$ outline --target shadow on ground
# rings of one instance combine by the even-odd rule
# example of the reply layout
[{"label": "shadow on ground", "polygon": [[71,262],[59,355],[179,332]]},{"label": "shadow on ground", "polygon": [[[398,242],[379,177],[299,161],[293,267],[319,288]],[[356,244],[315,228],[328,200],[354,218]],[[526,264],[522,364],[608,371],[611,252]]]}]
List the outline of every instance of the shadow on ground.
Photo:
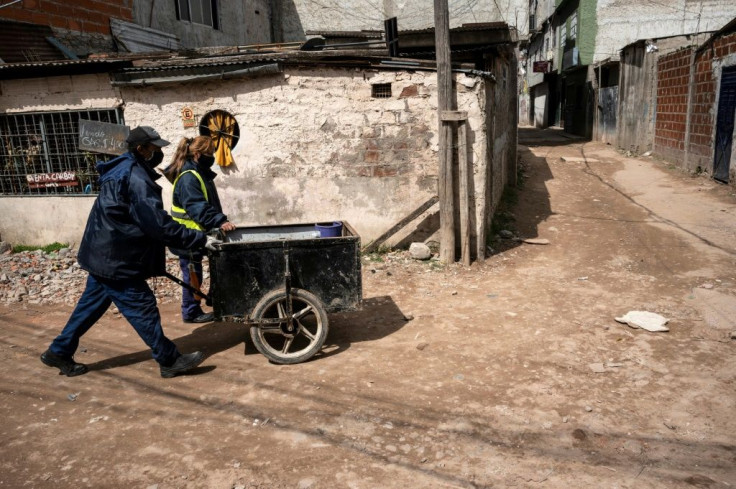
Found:
[{"label": "shadow on ground", "polygon": [[[374,341],[394,333],[406,325],[407,319],[388,295],[364,300],[359,311],[329,314],[329,333],[322,351],[314,355],[314,359],[324,358],[344,352],[354,343],[366,341]],[[200,327],[186,335],[173,340],[181,352],[203,351],[207,357],[240,345],[244,348],[244,354],[253,354],[258,353],[250,340],[249,327],[243,323],[229,322],[213,322]],[[104,370],[131,365],[151,360],[151,352],[148,349],[107,359],[88,365],[90,371]]]},{"label": "shadow on ground", "polygon": [[529,147],[544,146],[562,146],[577,143],[583,143],[590,140],[579,136],[567,133],[559,128],[552,128],[540,129],[533,127],[518,127],[518,144]]}]

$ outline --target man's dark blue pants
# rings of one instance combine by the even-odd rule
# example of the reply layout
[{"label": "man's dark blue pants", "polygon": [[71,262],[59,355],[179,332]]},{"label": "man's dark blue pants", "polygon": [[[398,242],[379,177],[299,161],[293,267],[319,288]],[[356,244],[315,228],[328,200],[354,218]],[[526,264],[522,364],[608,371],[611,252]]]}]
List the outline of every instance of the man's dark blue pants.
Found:
[{"label": "man's dark blue pants", "polygon": [[48,348],[54,354],[66,357],[72,357],[78,348],[79,340],[103,315],[112,303],[116,305],[122,315],[126,318],[146,344],[152,350],[153,358],[161,365],[170,366],[180,354],[173,342],[164,335],[155,296],[144,279],[112,280],[95,277],[91,273],[88,277],[86,287],[76,307],[63,330]]}]

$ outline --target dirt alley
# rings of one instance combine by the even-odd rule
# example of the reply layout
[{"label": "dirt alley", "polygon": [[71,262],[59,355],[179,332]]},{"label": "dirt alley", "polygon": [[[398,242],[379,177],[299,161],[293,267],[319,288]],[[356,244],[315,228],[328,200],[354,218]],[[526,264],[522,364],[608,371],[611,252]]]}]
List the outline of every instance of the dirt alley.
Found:
[{"label": "dirt alley", "polygon": [[[69,379],[42,365],[37,358],[67,319],[71,308],[23,304],[0,308],[0,358],[4,372],[0,380],[0,487],[17,488],[471,488],[736,488],[736,340],[731,340],[736,314],[736,201],[734,188],[679,172],[651,158],[625,158],[610,146],[567,138],[558,131],[519,128],[525,181],[513,210],[513,228],[522,238],[548,238],[550,245],[508,244],[484,263],[467,268],[408,261],[399,253],[363,265],[365,307],[360,312],[331,315],[326,349],[311,361],[293,366],[275,366],[255,351],[243,326],[235,324],[186,325],[180,321],[176,304],[162,306],[165,330],[185,352],[202,348],[209,356],[196,375],[161,380],[155,363],[126,321],[110,313],[84,337],[77,359],[93,367],[89,374]],[[630,310],[649,310],[670,318],[669,333],[649,333],[613,321]]]}]

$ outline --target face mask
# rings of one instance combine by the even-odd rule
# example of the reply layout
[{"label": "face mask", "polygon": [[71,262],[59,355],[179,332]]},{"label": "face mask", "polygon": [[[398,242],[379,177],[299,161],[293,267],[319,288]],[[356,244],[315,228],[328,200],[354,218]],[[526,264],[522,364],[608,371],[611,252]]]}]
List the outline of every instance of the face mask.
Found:
[{"label": "face mask", "polygon": [[201,154],[203,155],[200,155],[198,160],[198,164],[204,168],[209,168],[213,165],[215,161],[215,157],[211,155],[207,155]]},{"label": "face mask", "polygon": [[152,168],[158,166],[163,160],[164,155],[163,152],[159,151],[154,151],[150,158],[146,159],[147,163],[149,163]]}]

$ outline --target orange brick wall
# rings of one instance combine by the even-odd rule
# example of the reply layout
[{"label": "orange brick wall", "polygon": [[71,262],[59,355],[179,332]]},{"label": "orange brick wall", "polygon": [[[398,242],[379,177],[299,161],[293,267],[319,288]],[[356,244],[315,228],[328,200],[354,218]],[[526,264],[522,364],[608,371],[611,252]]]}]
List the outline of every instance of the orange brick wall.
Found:
[{"label": "orange brick wall", "polygon": [[687,48],[662,57],[658,60],[658,80],[656,102],[656,117],[654,141],[654,152],[671,161],[683,163],[685,159],[685,141],[688,91],[690,78],[690,60],[693,48]]},{"label": "orange brick wall", "polygon": [[0,10],[0,17],[7,19],[46,25],[53,27],[92,34],[103,34],[110,35],[109,21],[110,17],[129,21],[133,21],[132,8],[132,0],[23,0],[22,2]]},{"label": "orange brick wall", "polygon": [[[736,33],[730,33],[717,38],[696,51],[694,61],[690,64],[694,48],[687,48],[661,57],[658,62],[657,101],[654,147],[655,153],[668,160],[685,166],[689,170],[693,171],[699,168],[708,172],[712,171],[713,160],[715,119],[717,115],[716,94],[721,68],[719,60],[736,52]],[[691,91],[690,103],[688,108],[688,91]],[[691,87],[691,70],[695,70]],[[689,131],[686,142],[686,130],[689,121]]]},{"label": "orange brick wall", "polygon": [[717,111],[716,102],[717,78],[720,74],[720,66],[714,71],[714,60],[719,59],[736,52],[736,32],[717,39],[709,46],[697,53],[695,61],[695,75],[691,105],[688,165],[691,169],[700,168],[712,170],[714,154],[714,128]]}]

